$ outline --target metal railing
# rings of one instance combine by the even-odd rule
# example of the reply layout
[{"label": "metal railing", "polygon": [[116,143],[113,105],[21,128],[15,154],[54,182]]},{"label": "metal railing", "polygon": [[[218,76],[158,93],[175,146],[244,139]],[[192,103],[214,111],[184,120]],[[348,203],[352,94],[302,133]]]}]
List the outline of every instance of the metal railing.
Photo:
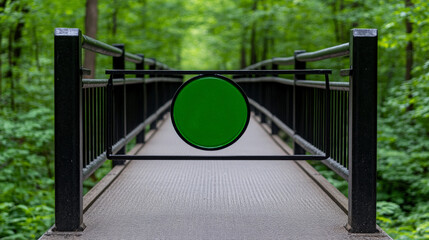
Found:
[{"label": "metal railing", "polygon": [[[375,213],[376,155],[377,44],[377,31],[373,29],[355,29],[351,31],[350,43],[332,47],[313,52],[295,51],[295,56],[269,59],[252,65],[242,70],[222,71],[180,71],[169,69],[166,65],[140,55],[126,53],[123,45],[109,45],[83,35],[78,29],[55,29],[55,78],[56,216],[56,227],[58,231],[75,231],[80,229],[82,224],[82,181],[96,170],[106,159],[106,149],[116,164],[120,164],[126,159],[164,159],[166,156],[130,156],[125,154],[125,146],[133,137],[139,143],[143,142],[146,127],[156,128],[156,123],[169,108],[173,94],[182,82],[182,76],[186,74],[220,74],[237,75],[233,78],[246,92],[253,112],[257,115],[262,123],[270,124],[272,134],[285,133],[293,140],[294,156],[265,156],[268,159],[297,160],[312,157],[319,159],[349,183],[348,227],[350,232],[376,232]],[[306,63],[349,55],[350,68],[341,72],[351,78],[349,82],[328,81],[327,75],[331,70],[325,70],[326,82],[307,80],[307,76],[318,72],[307,68]],[[86,70],[81,68],[82,48],[113,57],[113,70],[105,71],[111,75],[111,79],[81,79]],[[203,159],[260,159],[264,156],[207,156]],[[124,70],[126,60],[136,64],[136,70]],[[168,156],[172,159],[200,159],[200,156]],[[293,70],[279,70],[280,66],[293,66]],[[284,78],[285,74],[292,75],[293,79]],[[125,74],[134,76],[126,79]]]},{"label": "metal railing", "polygon": [[[153,59],[146,58],[142,55],[127,53],[123,44],[110,45],[81,34],[80,29],[59,28],[55,30],[55,179],[55,230],[60,231],[74,231],[82,229],[82,217],[83,213],[82,196],[83,180],[87,178],[107,160],[106,151],[106,121],[107,91],[109,79],[84,79],[83,75],[88,75],[89,70],[82,68],[82,49],[112,57],[113,69],[125,69],[125,61],[135,63],[135,70],[143,70],[147,67],[152,70],[171,70],[168,66]],[[142,75],[136,75],[132,78],[127,78],[123,75],[115,75],[111,85],[114,100],[112,108],[114,117],[112,122],[115,151],[125,153],[126,144],[135,137],[137,143],[143,143],[145,139],[145,132],[148,127],[152,129],[156,128],[157,122],[168,109],[168,104],[175,91],[183,81],[183,77],[176,75],[154,75],[147,78]],[[122,164],[124,160],[116,160],[113,165]]]},{"label": "metal railing", "polygon": [[[350,37],[351,42],[313,52],[296,51],[293,57],[269,59],[244,68],[249,70],[279,69],[279,65],[292,65],[295,70],[306,69],[306,63],[345,56],[349,56],[350,69],[340,71],[342,76],[349,76],[349,82],[340,82],[330,81],[328,90],[324,81],[306,80],[306,74],[294,74],[292,80],[273,74],[269,76],[248,76],[234,79],[243,88],[248,96],[253,111],[259,118],[261,122],[270,124],[272,134],[278,134],[279,130],[283,131],[293,142],[294,154],[311,154],[324,155],[323,150],[326,146],[326,140],[329,139],[329,159],[321,161],[349,183],[348,229],[352,232],[376,232],[376,186],[377,92],[377,29],[352,29]],[[327,119],[326,91],[331,91],[329,102],[330,115]],[[326,122],[329,118],[329,136],[325,136]]]}]

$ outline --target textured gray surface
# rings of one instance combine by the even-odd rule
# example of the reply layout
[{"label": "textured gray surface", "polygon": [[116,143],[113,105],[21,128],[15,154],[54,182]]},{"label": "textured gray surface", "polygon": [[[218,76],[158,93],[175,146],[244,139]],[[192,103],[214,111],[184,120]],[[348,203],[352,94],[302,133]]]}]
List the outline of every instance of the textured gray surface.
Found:
[{"label": "textured gray surface", "polygon": [[[132,161],[115,181],[91,207],[84,215],[84,221],[87,227],[80,236],[63,236],[63,238],[74,239],[378,239],[370,236],[349,235],[344,227],[347,221],[347,216],[294,162],[280,161]],[[142,154],[285,154],[281,150],[256,122],[252,120],[247,131],[239,141],[229,148],[216,152],[205,152],[191,148],[181,141],[172,128],[169,119],[139,153]],[[45,239],[58,239],[62,236],[46,236]]]}]

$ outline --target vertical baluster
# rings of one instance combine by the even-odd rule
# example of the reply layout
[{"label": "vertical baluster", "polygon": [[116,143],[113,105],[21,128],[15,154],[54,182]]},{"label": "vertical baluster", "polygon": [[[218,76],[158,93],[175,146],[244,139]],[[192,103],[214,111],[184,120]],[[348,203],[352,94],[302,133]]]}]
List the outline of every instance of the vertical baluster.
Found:
[{"label": "vertical baluster", "polygon": [[[145,94],[146,89],[146,85],[144,81],[143,81],[141,85],[140,90],[138,102],[139,102],[137,112],[138,110],[138,124],[143,123],[146,118],[146,92]],[[143,129],[136,137],[136,142],[139,143],[144,143],[145,141],[145,129]],[[141,63],[137,63],[136,66],[136,70],[144,70],[144,55],[142,54],[138,54],[142,59]],[[146,76],[143,74],[139,74],[135,76],[138,78],[143,78]]]},{"label": "vertical baluster", "polygon": [[94,97],[93,90],[95,89],[91,88],[89,90],[89,157],[88,162],[90,162],[92,161],[94,157],[94,152],[93,154],[94,148],[94,123],[93,119],[94,111],[93,105],[94,107],[93,100],[93,95]]},{"label": "vertical baluster", "polygon": [[340,130],[340,154],[341,164],[343,167],[345,162],[344,155],[345,148],[344,129],[344,120],[343,120],[345,112],[344,111],[344,106],[345,104],[344,99],[345,91],[341,91],[340,98],[340,104],[339,108],[340,110],[340,114],[339,123],[341,127]]},{"label": "vertical baluster", "polygon": [[105,100],[106,102],[105,95],[105,88],[103,87],[104,88],[100,88],[101,95],[100,102],[100,132],[101,130],[100,139],[101,139],[100,142],[101,151],[99,152],[103,153],[105,149],[105,133],[105,118],[106,120],[105,113]]},{"label": "vertical baluster", "polygon": [[349,118],[351,107],[350,109],[349,104],[350,92],[347,92],[345,99],[345,104],[346,102],[345,108],[347,109],[344,122],[345,122],[345,133],[346,131],[345,138],[346,143],[345,147],[346,151],[345,158],[345,164],[348,170],[349,168],[349,150],[350,152],[349,145],[349,133],[350,135],[349,128]]},{"label": "vertical baluster", "polygon": [[[157,81],[154,81],[150,84],[152,85],[151,90],[151,102],[148,104],[151,104],[151,110],[152,108],[151,114],[155,114],[158,107],[158,100]],[[157,119],[150,124],[150,128],[152,129],[156,129],[157,125]],[[157,69],[156,64],[156,59],[153,59],[155,63],[152,65],[150,67],[151,70],[155,70]],[[149,76],[152,78],[156,78],[158,76],[154,74],[153,74]]]},{"label": "vertical baluster", "polygon": [[83,104],[82,102],[83,112],[82,116],[83,130],[83,166],[81,167],[85,167],[88,163],[88,124],[87,120],[88,112],[88,101],[87,97],[88,93],[88,89],[83,89],[82,98]]}]

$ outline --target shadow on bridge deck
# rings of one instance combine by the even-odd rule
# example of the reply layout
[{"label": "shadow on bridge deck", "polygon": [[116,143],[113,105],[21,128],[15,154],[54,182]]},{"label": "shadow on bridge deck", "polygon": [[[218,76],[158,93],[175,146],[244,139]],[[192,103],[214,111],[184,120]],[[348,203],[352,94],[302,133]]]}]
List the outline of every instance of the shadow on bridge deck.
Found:
[{"label": "shadow on bridge deck", "polygon": [[[339,207],[344,201],[337,192],[332,194],[338,198],[334,200],[303,169],[303,165],[293,161],[131,161],[84,213],[85,231],[78,233],[58,233],[48,232],[41,239],[222,239],[391,239],[383,233],[367,235],[349,234],[344,226],[347,222],[347,214]],[[268,154],[272,155],[285,153],[256,121],[252,120],[246,132],[238,142],[226,149],[215,152],[205,152],[186,145],[175,133],[168,119],[141,150],[139,154],[240,154],[247,155]],[[84,201],[87,207],[89,199],[95,199],[91,191]]]}]

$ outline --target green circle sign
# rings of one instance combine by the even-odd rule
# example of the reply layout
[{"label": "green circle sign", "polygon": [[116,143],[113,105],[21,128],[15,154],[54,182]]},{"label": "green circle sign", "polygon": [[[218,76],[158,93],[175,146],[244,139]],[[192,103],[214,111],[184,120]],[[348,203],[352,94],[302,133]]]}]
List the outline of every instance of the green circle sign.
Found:
[{"label": "green circle sign", "polygon": [[172,101],[171,111],[172,123],[177,133],[185,142],[194,147],[205,150],[218,150],[226,147],[232,144],[239,139],[246,129],[249,121],[250,114],[248,101],[246,96],[242,89],[235,83],[231,80],[221,75],[200,75],[189,80],[183,84],[177,91]]}]

